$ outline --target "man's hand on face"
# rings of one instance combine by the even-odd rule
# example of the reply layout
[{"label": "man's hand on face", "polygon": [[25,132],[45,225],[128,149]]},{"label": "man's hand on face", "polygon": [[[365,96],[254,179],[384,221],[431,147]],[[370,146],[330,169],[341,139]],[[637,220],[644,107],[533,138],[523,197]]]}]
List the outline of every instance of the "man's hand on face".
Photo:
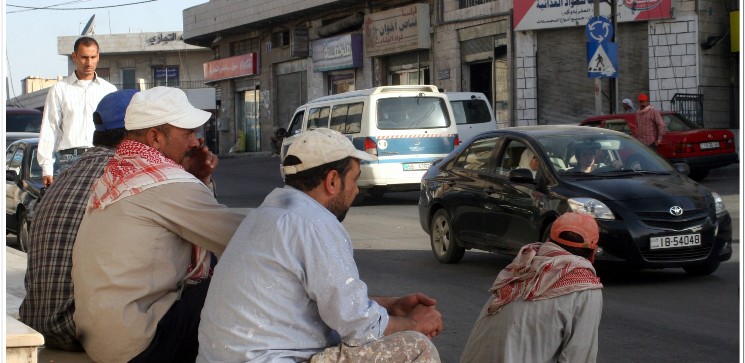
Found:
[{"label": "man's hand on face", "polygon": [[212,172],[214,171],[219,163],[218,157],[209,150],[204,144],[204,139],[199,137],[200,146],[193,148],[184,160],[183,167],[187,171],[199,179],[205,184],[209,184]]}]

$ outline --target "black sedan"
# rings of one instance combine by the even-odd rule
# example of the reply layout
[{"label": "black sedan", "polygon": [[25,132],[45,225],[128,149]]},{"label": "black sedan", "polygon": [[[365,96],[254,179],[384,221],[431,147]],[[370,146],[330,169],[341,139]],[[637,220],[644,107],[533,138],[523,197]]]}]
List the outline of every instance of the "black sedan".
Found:
[{"label": "black sedan", "polygon": [[440,262],[453,263],[460,261],[466,249],[472,248],[514,255],[524,244],[547,240],[552,222],[561,214],[570,211],[588,213],[595,217],[601,232],[597,260],[602,263],[618,262],[638,268],[664,268],[681,267],[692,276],[710,274],[731,257],[732,230],[730,217],[719,195],[686,177],[690,169],[684,164],[672,165],[632,137],[616,131],[576,126],[532,126],[509,128],[483,133],[463,144],[429,169],[422,179],[419,203],[419,214],[422,227],[429,234],[434,255]]},{"label": "black sedan", "polygon": [[[21,251],[26,251],[29,225],[33,217],[33,211],[42,194],[42,171],[36,159],[38,138],[18,140],[9,145],[6,150],[6,232],[17,235],[18,244]],[[56,164],[55,170],[59,169]]]}]

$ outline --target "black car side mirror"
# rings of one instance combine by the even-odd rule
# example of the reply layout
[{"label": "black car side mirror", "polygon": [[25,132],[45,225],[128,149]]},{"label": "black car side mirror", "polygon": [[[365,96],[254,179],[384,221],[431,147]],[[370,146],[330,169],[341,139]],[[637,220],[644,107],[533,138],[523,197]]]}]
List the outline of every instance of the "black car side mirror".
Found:
[{"label": "black car side mirror", "polygon": [[519,183],[535,183],[535,181],[532,173],[529,169],[523,168],[518,168],[510,171],[508,177],[510,182]]},{"label": "black car side mirror", "polygon": [[687,176],[690,174],[690,168],[688,164],[684,163],[676,163],[672,165],[674,166],[674,168],[680,173]]},{"label": "black car side mirror", "polygon": [[16,171],[14,170],[6,170],[6,181],[11,181],[15,183],[19,183],[20,181],[20,179]]}]

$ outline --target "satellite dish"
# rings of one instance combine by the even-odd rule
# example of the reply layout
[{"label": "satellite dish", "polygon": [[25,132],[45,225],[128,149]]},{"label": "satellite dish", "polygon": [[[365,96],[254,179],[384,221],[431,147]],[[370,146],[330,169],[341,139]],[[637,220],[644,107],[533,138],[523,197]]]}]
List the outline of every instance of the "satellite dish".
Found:
[{"label": "satellite dish", "polygon": [[83,29],[81,33],[81,36],[94,35],[95,33],[95,13],[89,20]]}]

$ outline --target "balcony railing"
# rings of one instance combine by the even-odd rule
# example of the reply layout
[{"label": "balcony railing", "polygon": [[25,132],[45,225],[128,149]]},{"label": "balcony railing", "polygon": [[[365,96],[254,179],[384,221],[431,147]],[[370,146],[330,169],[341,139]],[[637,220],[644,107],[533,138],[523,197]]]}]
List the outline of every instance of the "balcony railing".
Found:
[{"label": "balcony railing", "polygon": [[114,84],[118,90],[125,89],[135,89],[140,91],[152,88],[158,86],[177,87],[175,88],[186,89],[209,88],[211,87],[206,85],[204,80],[199,80],[197,81],[190,81],[156,82],[140,82],[134,83]]}]

